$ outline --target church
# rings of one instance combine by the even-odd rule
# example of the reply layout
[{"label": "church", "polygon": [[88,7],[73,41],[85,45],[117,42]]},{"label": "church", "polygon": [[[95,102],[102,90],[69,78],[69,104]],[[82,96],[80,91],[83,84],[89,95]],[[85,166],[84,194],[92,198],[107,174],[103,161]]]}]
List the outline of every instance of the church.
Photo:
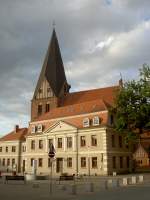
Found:
[{"label": "church", "polygon": [[114,116],[108,111],[114,106],[116,93],[121,89],[121,83],[119,83],[115,86],[90,90],[74,92],[70,92],[71,87],[66,78],[63,62],[55,29],[53,29],[52,35],[38,81],[34,93],[31,103],[31,120],[27,128],[21,128],[17,124],[12,132],[4,136],[0,140],[0,168],[4,170],[11,171],[15,170],[22,173],[32,173],[34,163],[36,162],[36,170],[37,174],[49,174],[51,163],[48,154],[50,145],[53,144],[55,149],[55,156],[53,160],[53,172],[56,177],[63,173],[79,175],[108,175],[114,172],[119,173],[131,172],[132,168],[132,157],[131,146],[124,143],[124,136],[117,133],[113,130]]}]

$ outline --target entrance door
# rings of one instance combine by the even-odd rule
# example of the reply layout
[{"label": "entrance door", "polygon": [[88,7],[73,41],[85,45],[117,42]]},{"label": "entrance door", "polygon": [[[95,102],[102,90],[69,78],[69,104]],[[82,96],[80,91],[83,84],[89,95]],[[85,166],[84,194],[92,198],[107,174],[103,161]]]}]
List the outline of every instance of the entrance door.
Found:
[{"label": "entrance door", "polygon": [[57,158],[56,161],[56,172],[59,173],[63,173],[63,158]]}]

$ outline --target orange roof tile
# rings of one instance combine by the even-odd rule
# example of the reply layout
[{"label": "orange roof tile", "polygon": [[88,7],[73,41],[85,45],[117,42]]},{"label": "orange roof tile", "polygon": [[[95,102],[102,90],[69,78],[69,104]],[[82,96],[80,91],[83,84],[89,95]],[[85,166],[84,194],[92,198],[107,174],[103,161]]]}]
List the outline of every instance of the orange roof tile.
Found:
[{"label": "orange roof tile", "polygon": [[114,103],[115,98],[116,94],[119,89],[119,86],[114,86],[110,87],[102,88],[90,90],[77,92],[72,93],[68,93],[60,103],[61,106],[65,106],[70,105],[82,103],[89,101],[97,100],[98,99],[102,99],[110,105],[112,106]]},{"label": "orange roof tile", "polygon": [[25,135],[27,135],[28,129],[26,128],[19,128],[17,132],[15,134],[15,131],[13,131],[10,133],[6,135],[1,138],[0,137],[0,141],[5,141],[20,140],[24,140],[25,139]]},{"label": "orange roof tile", "polygon": [[105,102],[101,99],[97,100],[95,100],[82,103],[70,105],[69,106],[59,107],[53,109],[49,112],[42,115],[33,121],[38,121],[52,119],[64,117],[70,116],[79,115],[90,113],[97,112],[101,111],[108,110],[108,107]]}]

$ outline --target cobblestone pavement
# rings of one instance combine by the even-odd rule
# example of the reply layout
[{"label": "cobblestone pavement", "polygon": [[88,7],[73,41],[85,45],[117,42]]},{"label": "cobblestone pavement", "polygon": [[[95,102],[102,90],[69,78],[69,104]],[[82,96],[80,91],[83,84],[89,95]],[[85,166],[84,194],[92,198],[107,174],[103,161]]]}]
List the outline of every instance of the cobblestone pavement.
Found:
[{"label": "cobblestone pavement", "polygon": [[9,184],[4,184],[3,181],[0,181],[0,200],[102,200],[135,200],[133,199],[140,200],[150,200],[150,180],[149,175],[147,175],[143,184],[134,185],[130,185],[126,187],[118,187],[107,189],[104,188],[104,181],[103,183],[104,178],[98,179],[99,178],[95,179],[92,180],[94,184],[94,192],[88,192],[88,178],[83,181],[79,181],[76,183],[77,187],[77,194],[72,194],[73,192],[72,188],[73,189],[75,189],[71,186],[74,185],[74,182],[62,182],[60,185],[58,182],[54,182],[53,187],[53,194],[50,194],[50,188],[49,181],[37,181],[33,183],[29,183],[25,184],[23,182],[19,181],[10,181]]}]

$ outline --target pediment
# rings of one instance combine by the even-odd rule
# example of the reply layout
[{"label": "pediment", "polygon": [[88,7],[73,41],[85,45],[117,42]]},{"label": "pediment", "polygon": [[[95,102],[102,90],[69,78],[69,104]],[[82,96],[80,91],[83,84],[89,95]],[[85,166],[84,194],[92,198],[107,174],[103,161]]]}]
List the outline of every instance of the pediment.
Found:
[{"label": "pediment", "polygon": [[63,121],[58,121],[60,122],[57,122],[47,129],[44,133],[48,133],[61,132],[68,131],[66,132],[71,131],[75,131],[77,128],[74,126],[67,123]]}]

